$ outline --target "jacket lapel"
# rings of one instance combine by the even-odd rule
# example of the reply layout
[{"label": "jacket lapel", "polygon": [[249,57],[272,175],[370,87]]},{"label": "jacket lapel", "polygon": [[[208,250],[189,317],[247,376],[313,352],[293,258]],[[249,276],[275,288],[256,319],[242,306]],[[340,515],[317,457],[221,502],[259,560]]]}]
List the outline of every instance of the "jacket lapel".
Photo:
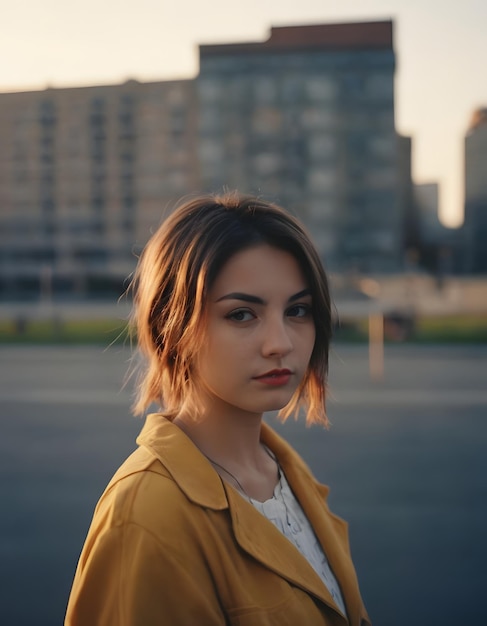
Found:
[{"label": "jacket lapel", "polygon": [[231,487],[225,485],[232,522],[235,539],[242,549],[270,570],[311,594],[335,610],[339,612],[330,594],[315,571],[297,549],[277,528]]},{"label": "jacket lapel", "polygon": [[351,624],[358,624],[364,615],[362,609],[363,605],[354,567],[350,557],[348,535],[348,524],[344,521],[330,512],[326,503],[329,488],[323,485],[319,485],[307,466],[288,444],[264,423],[261,440],[275,453],[288,481],[290,486],[312,526],[317,537],[326,555],[332,570],[340,586],[346,607],[349,620]]}]

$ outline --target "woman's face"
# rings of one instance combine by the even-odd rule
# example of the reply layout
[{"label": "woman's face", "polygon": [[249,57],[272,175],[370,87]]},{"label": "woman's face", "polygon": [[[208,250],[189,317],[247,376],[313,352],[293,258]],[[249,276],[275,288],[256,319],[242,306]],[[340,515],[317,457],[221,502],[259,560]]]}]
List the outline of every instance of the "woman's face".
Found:
[{"label": "woman's face", "polygon": [[245,414],[259,415],[266,411],[281,409],[289,402],[307,370],[315,340],[315,329],[311,306],[312,299],[308,284],[295,258],[289,253],[264,244],[237,252],[223,267],[209,292],[204,344],[195,363],[202,382],[199,399],[204,413],[223,416]]}]

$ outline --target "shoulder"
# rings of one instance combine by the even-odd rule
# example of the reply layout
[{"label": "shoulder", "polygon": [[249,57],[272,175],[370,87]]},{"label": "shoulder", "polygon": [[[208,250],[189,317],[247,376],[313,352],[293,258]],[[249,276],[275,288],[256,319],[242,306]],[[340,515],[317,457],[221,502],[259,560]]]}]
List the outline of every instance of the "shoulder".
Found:
[{"label": "shoulder", "polygon": [[187,498],[164,465],[147,450],[141,446],[125,461],[115,474],[102,495],[96,507],[93,523],[101,526],[106,530],[130,526],[138,528],[141,532],[145,531],[157,538],[162,537],[171,530],[171,535],[195,516],[195,507]]}]

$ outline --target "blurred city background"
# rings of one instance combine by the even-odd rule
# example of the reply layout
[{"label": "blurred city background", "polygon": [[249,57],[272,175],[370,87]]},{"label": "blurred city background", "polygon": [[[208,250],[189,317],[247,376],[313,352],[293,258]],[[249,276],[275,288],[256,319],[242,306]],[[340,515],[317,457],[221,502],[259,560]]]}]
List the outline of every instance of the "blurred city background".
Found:
[{"label": "blurred city background", "polygon": [[[124,328],[132,304],[123,295],[138,255],[151,233],[180,199],[196,193],[236,189],[277,202],[302,219],[313,237],[331,277],[336,321],[329,406],[333,430],[320,434],[290,423],[282,431],[303,453],[320,479],[332,486],[332,507],[351,522],[352,542],[366,602],[375,626],[450,625],[479,621],[487,551],[482,529],[486,521],[485,445],[486,441],[487,265],[487,90],[483,101],[472,100],[464,120],[458,160],[454,173],[427,180],[415,161],[422,138],[397,128],[402,52],[397,43],[402,21],[383,17],[397,2],[369,2],[375,17],[351,19],[347,1],[344,20],[295,18],[279,26],[268,25],[262,38],[231,38],[222,27],[214,41],[197,42],[197,72],[178,79],[171,70],[178,60],[165,57],[166,79],[80,80],[80,84],[19,88],[0,83],[0,403],[2,413],[1,478],[5,507],[0,529],[1,563],[0,621],[5,624],[50,626],[61,622],[75,565],[96,499],[114,470],[132,448],[141,423],[129,417],[129,386],[120,392],[130,357]],[[430,56],[438,63],[430,81],[455,75],[455,56],[439,58],[432,14],[444,6],[432,0],[421,3],[432,48],[422,50],[426,66]],[[411,0],[411,14],[404,13],[410,39],[425,33],[422,14]],[[440,135],[431,149],[441,163],[448,140]],[[432,99],[418,89],[418,107],[429,113]],[[485,7],[472,0],[463,9],[485,15]],[[437,118],[445,117],[450,101],[435,104]],[[459,17],[458,32],[468,40],[467,23]],[[472,59],[479,45],[472,34]],[[70,48],[65,32],[59,41]],[[108,56],[110,35],[104,33]],[[52,11],[58,0],[46,2]]]},{"label": "blurred city background", "polygon": [[30,319],[56,318],[58,332],[74,303],[84,303],[75,310],[88,312],[87,302],[117,302],[135,265],[138,254],[153,230],[179,199],[195,193],[235,189],[274,200],[300,217],[308,227],[332,277],[335,299],[348,302],[342,310],[343,319],[367,314],[365,302],[386,312],[424,324],[424,313],[451,324],[453,316],[471,315],[470,325],[481,326],[487,303],[487,175],[487,108],[473,108],[465,121],[463,206],[456,207],[464,220],[455,228],[445,226],[440,217],[440,189],[437,182],[415,184],[412,174],[413,138],[399,133],[396,127],[395,79],[399,53],[394,48],[393,20],[272,27],[265,41],[199,45],[199,72],[194,78],[38,90],[0,93],[0,297],[7,305],[0,308],[0,335],[27,333]]}]

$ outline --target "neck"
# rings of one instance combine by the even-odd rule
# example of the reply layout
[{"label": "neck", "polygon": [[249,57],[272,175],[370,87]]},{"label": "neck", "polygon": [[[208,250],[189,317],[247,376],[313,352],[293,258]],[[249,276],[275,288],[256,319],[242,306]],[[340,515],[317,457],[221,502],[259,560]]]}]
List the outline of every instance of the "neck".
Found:
[{"label": "neck", "polygon": [[181,428],[213,465],[215,469],[225,481],[248,497],[263,501],[271,497],[279,476],[277,463],[268,453],[260,441],[262,415],[237,415],[232,412],[228,415],[222,416],[217,413],[205,413],[195,421],[189,415],[182,413],[174,419],[174,423]]},{"label": "neck", "polygon": [[262,452],[262,447],[260,443],[260,436],[262,415],[250,416],[234,416],[228,415],[221,419],[216,413],[200,415],[196,420],[182,412],[174,421],[190,438],[195,444],[206,456],[224,465],[226,460],[234,467],[250,467],[255,466]]}]

